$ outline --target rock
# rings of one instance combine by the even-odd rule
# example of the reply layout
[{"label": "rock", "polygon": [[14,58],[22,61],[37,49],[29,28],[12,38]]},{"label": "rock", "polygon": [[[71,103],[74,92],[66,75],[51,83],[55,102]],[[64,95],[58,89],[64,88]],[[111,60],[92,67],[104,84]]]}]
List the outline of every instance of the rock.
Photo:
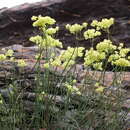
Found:
[{"label": "rock", "polygon": [[86,17],[84,18],[89,17],[89,18],[92,17],[117,17],[115,18],[124,17],[129,17],[129,13],[128,4],[130,4],[127,0],[118,0],[118,2],[114,0],[105,0],[101,1],[95,0],[87,0],[87,3],[86,0],[73,0],[69,1],[71,0],[66,0],[65,4],[63,6],[64,10],[70,14],[76,14],[78,19],[78,17],[79,15],[79,18]]},{"label": "rock", "polygon": [[130,113],[127,114],[126,122],[126,126],[127,130],[129,130],[130,128]]},{"label": "rock", "polygon": [[[50,0],[47,2],[41,2],[30,4],[26,3],[12,8],[4,8],[0,10],[0,46],[6,46],[14,44],[20,44],[25,46],[29,46],[34,45],[28,40],[30,36],[34,35],[39,32],[38,31],[33,29],[32,26],[31,16],[40,14],[44,16],[48,15],[56,19],[57,23],[61,28],[59,32],[58,37],[64,44],[64,47],[67,47],[69,45],[74,46],[75,44],[75,37],[70,37],[67,33],[67,32],[64,27],[66,23],[80,23],[86,21],[90,22],[91,20],[96,19],[100,19],[104,17],[113,17],[116,19],[116,23],[112,30],[112,34],[114,41],[119,42],[117,41],[125,42],[129,45],[126,46],[129,46],[130,40],[129,36],[130,34],[130,14],[130,8],[127,7],[130,5],[130,2],[127,0],[118,0],[118,2],[113,0],[105,0],[101,1],[95,0],[88,0],[86,3],[86,0],[80,0],[82,1],[76,0],[58,0],[52,1],[54,0]],[[88,41],[80,41],[80,46],[90,47],[90,45]]]},{"label": "rock", "polygon": [[4,98],[7,98],[12,95],[10,94],[13,94],[13,88],[9,87],[11,88],[2,89],[1,88],[0,93]]},{"label": "rock", "polygon": [[127,99],[130,99],[130,90],[128,90],[127,93]]},{"label": "rock", "polygon": [[36,97],[36,94],[33,92],[25,92],[23,96],[23,99],[30,100],[28,101],[33,101],[33,103]]},{"label": "rock", "polygon": [[130,81],[128,80],[124,80],[122,83],[123,88],[127,90],[130,90]]},{"label": "rock", "polygon": [[[18,23],[20,24],[25,23],[26,25],[26,22],[31,23],[30,16],[31,18],[33,12],[33,15],[37,15],[42,14],[47,15],[51,15],[55,12],[54,11],[53,9],[53,13],[51,8],[52,4],[54,7],[54,4],[62,2],[59,0],[54,0],[56,1],[43,2],[39,2],[32,4],[25,3],[25,4],[20,5],[10,8],[4,8],[0,10],[0,20],[1,20],[0,24],[0,28],[2,29],[6,27],[8,27],[14,23],[16,24]],[[16,31],[15,33],[17,34]]]},{"label": "rock", "polygon": [[31,23],[32,25],[31,17],[34,15],[38,15],[40,14],[45,16],[46,15],[52,16],[52,17],[56,15],[59,6],[57,5],[63,0],[54,0],[56,1],[43,2],[39,2],[32,4],[28,4],[28,3],[20,5],[15,7],[9,8],[4,8],[0,10],[0,34],[1,32],[0,38],[0,42],[1,46],[5,46],[15,44],[22,44],[27,45],[27,44],[31,45],[29,41],[28,40],[29,38],[32,34],[32,30]]},{"label": "rock", "polygon": [[127,108],[128,111],[130,111],[130,99],[127,99],[124,104],[123,106],[126,108]]}]

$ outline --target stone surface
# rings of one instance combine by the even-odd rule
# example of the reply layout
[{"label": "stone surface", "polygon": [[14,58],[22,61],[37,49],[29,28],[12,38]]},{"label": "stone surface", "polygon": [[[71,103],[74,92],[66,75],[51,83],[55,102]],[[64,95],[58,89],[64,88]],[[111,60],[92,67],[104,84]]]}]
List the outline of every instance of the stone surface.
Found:
[{"label": "stone surface", "polygon": [[31,44],[28,40],[30,36],[31,34],[32,36],[32,24],[31,17],[34,15],[41,15],[39,14],[46,16],[44,15],[54,16],[54,14],[57,14],[58,6],[58,4],[63,0],[54,0],[56,1],[43,2],[39,2],[32,4],[30,4],[26,3],[21,5],[10,8],[4,8],[0,10],[0,34],[1,32],[0,39],[0,46],[6,46],[14,44],[31,45]]},{"label": "stone surface", "polygon": [[[111,18],[109,17],[113,17],[116,19],[116,23],[111,31],[112,31],[113,40],[117,43],[120,41],[121,42],[126,42],[127,46],[129,46],[130,40],[129,36],[130,34],[130,8],[127,7],[130,5],[130,2],[127,0],[118,0],[118,2],[113,0],[105,0],[101,1],[97,0],[88,0],[86,3],[86,0],[80,0],[82,1],[76,0],[65,0],[67,1],[61,0],[49,0],[51,1],[31,4],[26,3],[12,8],[4,8],[0,10],[0,46],[6,46],[14,44],[20,44],[26,46],[30,46],[33,44],[28,40],[30,36],[34,35],[38,32],[32,28],[32,25],[31,16],[40,14],[44,16],[48,15],[56,19],[57,23],[61,28],[58,37],[64,44],[64,47],[67,47],[69,45],[75,46],[75,38],[67,34],[67,32],[64,27],[66,23],[80,23],[86,21],[90,22],[91,20],[96,19],[100,19],[104,17]],[[81,47],[82,46],[89,47],[89,42],[83,41],[79,43]]]},{"label": "stone surface", "polygon": [[111,0],[105,0],[101,1],[95,0],[87,0],[89,1],[83,0],[73,0],[69,1],[71,0],[66,0],[66,2],[63,7],[64,7],[65,10],[73,14],[77,14],[77,16],[84,17],[86,18],[86,16],[89,17],[117,17],[115,18],[120,17],[127,17],[129,16],[128,5],[130,4],[128,0],[117,0],[119,1]]}]

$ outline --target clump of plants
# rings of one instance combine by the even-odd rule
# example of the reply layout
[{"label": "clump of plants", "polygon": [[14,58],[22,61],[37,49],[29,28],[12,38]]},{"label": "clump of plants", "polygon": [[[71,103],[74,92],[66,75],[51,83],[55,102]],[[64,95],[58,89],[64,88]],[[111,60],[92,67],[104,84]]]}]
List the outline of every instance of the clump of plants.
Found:
[{"label": "clump of plants", "polygon": [[[65,50],[61,48],[63,48],[62,42],[55,38],[55,34],[58,33],[59,27],[55,27],[56,21],[52,18],[48,16],[44,17],[40,15],[38,16],[32,16],[33,26],[39,29],[41,35],[37,35],[30,38],[30,40],[38,46],[39,52],[36,56],[37,60],[33,69],[36,69],[34,92],[35,92],[35,103],[33,111],[29,114],[24,107],[24,101],[22,98],[22,94],[25,92],[22,84],[15,82],[15,78],[20,78],[21,75],[17,76],[14,70],[14,77],[12,81],[8,86],[9,89],[11,85],[12,91],[9,90],[9,95],[7,99],[0,95],[0,124],[1,128],[6,128],[9,126],[10,129],[14,129],[18,128],[25,129],[40,129],[45,128],[48,130],[93,130],[122,130],[126,128],[124,128],[125,120],[124,122],[125,117],[122,113],[123,94],[121,82],[122,81],[117,78],[116,73],[118,71],[123,71],[125,68],[130,66],[130,58],[128,55],[130,51],[130,48],[125,48],[123,43],[119,43],[119,45],[115,45],[110,38],[110,28],[114,23],[114,18],[106,19],[106,18],[99,21],[95,20],[90,24],[91,28],[87,29],[89,23],[85,22],[81,24],[66,25],[66,29],[70,33],[76,37],[78,44],[81,37],[85,40],[90,40],[90,49],[87,50],[83,47],[69,47]],[[6,54],[0,54],[0,60],[3,61],[8,59],[16,64],[23,71],[27,64],[23,59],[16,60],[18,59],[13,58],[13,53],[10,49]],[[105,86],[105,74],[107,70],[107,66],[110,64],[113,68],[113,72],[115,72],[115,77],[112,82],[111,86]],[[78,61],[78,58],[83,58],[84,60],[83,66],[86,74],[80,82],[77,76],[81,74],[76,73]],[[86,73],[92,70],[95,72],[100,71],[101,73],[100,77],[95,80]],[[94,46],[95,39],[103,34],[101,33],[108,33],[107,38],[101,41]],[[57,54],[57,48],[62,50]]]}]

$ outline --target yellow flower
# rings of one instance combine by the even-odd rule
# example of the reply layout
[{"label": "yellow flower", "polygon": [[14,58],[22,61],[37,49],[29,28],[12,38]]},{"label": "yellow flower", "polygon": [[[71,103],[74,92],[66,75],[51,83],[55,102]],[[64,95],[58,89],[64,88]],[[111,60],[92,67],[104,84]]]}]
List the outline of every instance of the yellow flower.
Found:
[{"label": "yellow flower", "polygon": [[6,54],[4,55],[9,56],[11,57],[14,53],[14,51],[10,49],[6,52]]},{"label": "yellow flower", "polygon": [[68,84],[70,83],[65,83],[65,85],[69,91],[73,91],[73,89],[72,85]]},{"label": "yellow flower", "polygon": [[61,64],[62,67],[67,69],[68,68],[69,68],[76,63],[75,62],[74,60],[70,60],[68,61],[63,62],[62,66]]},{"label": "yellow flower", "polygon": [[57,39],[55,39],[52,44],[52,47],[58,47],[63,48],[62,42]]},{"label": "yellow flower", "polygon": [[123,57],[124,57],[130,52],[130,48],[123,48],[121,49],[120,50],[120,56]]},{"label": "yellow flower", "polygon": [[103,29],[109,29],[111,26],[112,25],[114,24],[114,18],[110,18],[110,19],[105,18],[100,21],[94,20],[91,24],[91,26],[96,27],[97,27],[98,30],[101,29],[105,30]]},{"label": "yellow flower", "polygon": [[56,21],[52,18],[48,16],[44,16],[46,17],[43,17],[45,22],[47,22],[45,23],[51,25],[55,24]]},{"label": "yellow flower", "polygon": [[107,52],[111,52],[117,49],[118,48],[114,45],[113,45],[111,40],[104,39],[104,40],[96,45],[96,49],[100,52],[104,52],[102,51],[109,53]]},{"label": "yellow flower", "polygon": [[11,61],[15,62],[15,58],[13,57],[11,57],[10,60]]},{"label": "yellow flower", "polygon": [[6,55],[2,54],[0,54],[0,61],[2,61],[6,59]]},{"label": "yellow flower", "polygon": [[34,17],[36,16],[32,17],[33,22],[34,20],[36,21],[32,23],[34,24],[32,25],[35,27],[43,27],[47,25],[48,23],[48,25],[52,25],[55,24],[56,21],[52,18],[48,16],[42,17],[44,16],[39,15],[38,17]]},{"label": "yellow flower", "polygon": [[73,86],[68,83],[65,84],[65,85],[67,88],[69,92],[79,94],[77,95],[81,95],[81,92],[80,92],[78,87],[77,86]]},{"label": "yellow flower", "polygon": [[16,64],[20,67],[24,67],[27,66],[26,62],[23,60],[21,59],[16,62],[19,64]]},{"label": "yellow flower", "polygon": [[82,22],[82,26],[85,28],[87,27],[88,23],[84,22],[83,24]]},{"label": "yellow flower", "polygon": [[4,101],[0,100],[0,104],[3,104],[3,102]]},{"label": "yellow flower", "polygon": [[94,20],[92,21],[91,26],[96,27],[96,30],[98,30],[102,29],[106,31],[108,29],[114,24],[114,18],[110,18],[110,19],[105,18],[100,21]]},{"label": "yellow flower", "polygon": [[120,43],[119,45],[120,47],[124,47],[124,43]]},{"label": "yellow flower", "polygon": [[78,24],[74,24],[72,25],[68,24],[66,25],[66,29],[70,31],[70,33],[75,34],[81,32],[83,28],[85,28],[87,25],[87,23],[83,23],[82,25]]},{"label": "yellow flower", "polygon": [[103,92],[105,88],[103,86],[99,86],[99,87],[95,89],[96,92],[101,93]]},{"label": "yellow flower", "polygon": [[130,60],[130,56],[128,56],[128,60]]},{"label": "yellow flower", "polygon": [[54,39],[52,36],[48,35],[47,34],[46,39],[43,39],[41,36],[37,35],[38,36],[31,37],[30,40],[31,41],[37,44],[39,47],[44,48],[48,47],[49,48],[54,47],[58,47],[62,48],[63,46],[62,45],[62,41],[61,43],[58,39]]},{"label": "yellow flower", "polygon": [[51,64],[53,67],[57,67],[61,65],[61,60],[58,58],[57,58],[51,62]]},{"label": "yellow flower", "polygon": [[38,17],[36,16],[32,16],[31,19],[32,21],[36,21]]},{"label": "yellow flower", "polygon": [[96,82],[95,85],[97,87],[101,84],[98,82]]},{"label": "yellow flower", "polygon": [[71,82],[74,84],[78,81],[75,79]]},{"label": "yellow flower", "polygon": [[114,24],[114,19],[112,18],[108,19],[104,18],[103,20],[102,18],[101,25],[100,23],[101,28],[107,29],[108,28],[112,25]]},{"label": "yellow flower", "polygon": [[114,64],[121,67],[129,67],[130,65],[130,61],[128,61],[128,60],[124,58],[121,58],[112,63]]},{"label": "yellow flower", "polygon": [[120,50],[124,47],[124,43],[119,43],[119,45],[118,49]]},{"label": "yellow flower", "polygon": [[49,63],[46,63],[42,66],[46,69],[48,69],[50,67]]},{"label": "yellow flower", "polygon": [[[93,49],[92,47],[89,51],[87,50],[85,55],[85,58],[84,58],[85,61],[84,64],[86,66],[92,65],[94,62],[99,62],[102,61],[103,59],[105,59],[106,56],[104,52],[102,52],[101,53]],[[101,64],[99,64],[98,66],[101,66]],[[97,66],[97,65],[96,65]]]},{"label": "yellow flower", "polygon": [[67,30],[69,30],[71,26],[70,24],[67,24],[66,27]]},{"label": "yellow flower", "polygon": [[42,58],[42,54],[39,54],[39,53],[35,55],[35,59],[37,59]]},{"label": "yellow flower", "polygon": [[110,54],[108,61],[111,62],[119,59],[120,57],[120,55],[118,54],[112,54],[111,56]]},{"label": "yellow flower", "polygon": [[100,63],[95,63],[93,64],[93,68],[97,70],[102,70],[103,69],[102,66],[102,62],[98,62]]},{"label": "yellow flower", "polygon": [[45,95],[45,92],[43,91],[40,93],[43,95]]},{"label": "yellow flower", "polygon": [[36,43],[37,44],[41,44],[43,41],[42,37],[38,35],[33,37],[30,37],[29,41],[30,40],[32,42]]},{"label": "yellow flower", "polygon": [[86,48],[82,47],[78,47],[72,48],[74,47],[68,47],[67,50],[62,50],[61,54],[59,55],[61,56],[59,56],[62,61],[66,61],[66,62],[70,60],[74,60],[78,57],[82,57],[83,55],[83,50]]},{"label": "yellow flower", "polygon": [[93,20],[91,24],[92,27],[94,27],[98,26],[98,21],[97,20]]},{"label": "yellow flower", "polygon": [[52,35],[56,33],[59,29],[58,27],[54,28],[49,28],[46,30],[47,34]]},{"label": "yellow flower", "polygon": [[86,40],[89,39],[91,39],[101,35],[101,32],[97,31],[94,29],[88,29],[88,30],[84,32],[84,36]]},{"label": "yellow flower", "polygon": [[81,95],[81,92],[80,92],[78,87],[77,86],[73,86],[73,90],[76,94]]},{"label": "yellow flower", "polygon": [[81,95],[81,92],[79,91],[76,92],[77,95]]}]

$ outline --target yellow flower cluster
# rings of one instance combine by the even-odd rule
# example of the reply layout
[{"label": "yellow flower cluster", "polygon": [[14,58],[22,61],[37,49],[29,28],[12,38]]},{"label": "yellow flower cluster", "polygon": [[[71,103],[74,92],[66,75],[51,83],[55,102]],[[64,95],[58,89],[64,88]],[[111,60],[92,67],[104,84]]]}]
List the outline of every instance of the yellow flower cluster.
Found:
[{"label": "yellow flower cluster", "polygon": [[103,62],[104,59],[108,58],[108,62],[112,64],[113,65],[119,66],[122,67],[126,67],[130,66],[129,56],[127,56],[130,51],[130,48],[123,48],[123,43],[119,44],[119,47],[116,47],[118,46],[112,44],[112,41],[105,39],[104,40],[96,45],[96,49],[95,51],[92,47],[89,51],[87,49],[86,54],[84,60],[85,60],[84,65],[86,66],[90,66],[97,70],[102,70]]},{"label": "yellow flower cluster", "polygon": [[50,68],[50,64],[48,63],[44,63],[43,66],[45,69],[49,69]]},{"label": "yellow flower cluster", "polygon": [[119,58],[118,60],[111,62],[114,64],[121,67],[129,67],[130,65],[130,61],[125,58]]},{"label": "yellow flower cluster", "polygon": [[116,48],[118,49],[117,50],[113,52],[114,53],[110,55],[108,61],[111,62],[112,65],[114,65],[122,67],[126,67],[130,66],[129,56],[127,56],[130,51],[130,48],[123,48],[123,44],[122,43],[118,45],[120,46]]},{"label": "yellow flower cluster", "polygon": [[2,54],[0,54],[0,61],[4,61],[6,59],[6,55]]},{"label": "yellow flower cluster", "polygon": [[64,61],[69,59],[70,58],[74,60],[74,59],[78,57],[82,57],[83,55],[83,50],[86,48],[82,47],[74,47],[76,48],[71,47],[67,47],[67,50],[63,50],[61,53],[60,58],[61,56],[61,60],[65,60]]},{"label": "yellow flower cluster", "polygon": [[81,93],[78,87],[77,87],[73,85],[68,84],[70,83],[66,83],[65,85],[67,88],[69,92],[73,94],[74,93],[80,95],[81,95]]},{"label": "yellow flower cluster", "polygon": [[[89,66],[93,65],[94,68],[100,68],[101,69],[102,64],[100,62],[104,59],[106,58],[105,52],[99,52],[95,50],[92,48],[88,51],[87,49],[85,56],[84,60],[85,60],[84,64],[85,66]],[[94,64],[95,63],[97,64]]]},{"label": "yellow flower cluster", "polygon": [[75,59],[78,57],[82,57],[83,55],[83,50],[86,48],[82,47],[78,47],[72,48],[74,47],[68,47],[67,50],[62,50],[60,54],[59,55],[59,56],[52,58],[46,63],[44,65],[45,68],[49,68],[50,66],[54,67],[58,67],[59,66],[65,68],[65,67],[68,68],[75,64]]},{"label": "yellow flower cluster", "polygon": [[0,61],[4,61],[5,60],[9,57],[12,57],[14,53],[14,51],[10,49],[8,50],[7,50],[5,54],[0,54]]},{"label": "yellow flower cluster", "polygon": [[74,24],[72,25],[68,24],[66,25],[66,29],[70,31],[70,33],[75,34],[80,32],[84,29],[82,28],[86,28],[88,24],[89,23],[83,23],[82,25],[78,24]]},{"label": "yellow flower cluster", "polygon": [[96,70],[102,70],[103,69],[102,66],[103,65],[102,62],[98,62],[93,64],[93,68]]},{"label": "yellow flower cluster", "polygon": [[116,53],[117,54],[111,54],[109,57],[108,61],[113,63],[113,61],[118,60],[120,57],[120,55]]},{"label": "yellow flower cluster", "polygon": [[10,49],[8,50],[7,51],[5,55],[11,57],[12,55],[13,57],[14,51]]},{"label": "yellow flower cluster", "polygon": [[105,87],[105,86],[100,85],[100,83],[98,81],[96,84],[95,82],[95,87],[96,87],[95,91],[99,93],[102,93],[104,91]]},{"label": "yellow flower cluster", "polygon": [[18,67],[26,67],[27,65],[25,61],[21,59],[20,59],[16,61],[18,62],[17,63]]},{"label": "yellow flower cluster", "polygon": [[112,44],[112,41],[105,39],[103,41],[97,44],[96,49],[100,52],[108,52],[106,53],[111,52],[117,49],[117,47],[116,46]]},{"label": "yellow flower cluster", "polygon": [[103,86],[99,86],[98,89],[97,87],[95,91],[99,93],[102,93],[103,92],[105,88]]},{"label": "yellow flower cluster", "polygon": [[43,17],[41,15],[37,16],[32,16],[31,20],[32,19],[33,22],[34,20],[33,25],[35,27],[45,27],[47,25],[51,25],[55,24],[56,21],[50,17],[48,16]]},{"label": "yellow flower cluster", "polygon": [[29,40],[37,44],[41,44],[43,40],[41,36],[37,35],[38,36],[31,37]]},{"label": "yellow flower cluster", "polygon": [[59,57],[55,57],[54,60],[52,57],[48,62],[44,63],[43,67],[47,69],[49,69],[51,67],[57,67],[61,66],[61,61]]},{"label": "yellow flower cluster", "polygon": [[3,104],[2,95],[0,93],[0,104]]},{"label": "yellow flower cluster", "polygon": [[59,27],[55,27],[57,28],[48,28],[46,31],[48,35],[52,35],[56,33],[59,29]]},{"label": "yellow flower cluster", "polygon": [[126,57],[129,52],[130,52],[130,48],[124,48],[120,49],[120,53],[119,51],[121,57]]},{"label": "yellow flower cluster", "polygon": [[63,46],[62,45],[62,41],[61,43],[58,39],[54,39],[52,36],[48,35],[47,34],[46,39],[43,39],[41,36],[37,35],[38,36],[31,37],[30,40],[31,41],[35,43],[40,47],[43,48],[47,48],[58,47],[62,48]]},{"label": "yellow flower cluster", "polygon": [[105,18],[100,21],[94,20],[92,21],[91,26],[96,27],[97,30],[103,29],[104,30],[109,29],[114,23],[114,18],[110,18],[110,19]]},{"label": "yellow flower cluster", "polygon": [[52,66],[55,67],[61,66],[61,61],[59,57],[57,58],[54,59],[56,60],[52,60],[51,63]]},{"label": "yellow flower cluster", "polygon": [[24,60],[21,59],[17,60],[13,57],[14,51],[10,49],[8,50],[7,50],[5,54],[0,54],[0,61],[3,61],[7,59],[8,60],[15,62],[17,62],[18,67],[25,67],[27,65]]},{"label": "yellow flower cluster", "polygon": [[54,39],[53,36],[59,29],[59,27],[52,28],[51,26],[49,29],[47,25],[53,25],[56,21],[50,17],[49,16],[45,16],[45,17],[40,16],[36,17],[38,16],[33,16],[32,18],[33,22],[34,20],[33,25],[36,26],[40,27],[41,32],[42,30],[43,36],[38,35],[36,36],[31,37],[30,40],[31,41],[37,44],[40,48],[44,48],[46,49],[55,47],[59,47],[62,48],[62,41],[61,43],[58,39]]},{"label": "yellow flower cluster", "polygon": [[119,47],[118,48],[119,50],[123,48],[124,47],[124,43],[119,43]]},{"label": "yellow flower cluster", "polygon": [[75,64],[75,59],[78,57],[82,57],[83,55],[83,50],[86,48],[82,47],[78,47],[72,48],[74,47],[68,47],[67,50],[62,51],[60,55],[59,56],[60,60],[64,63],[61,65],[64,69],[64,67],[69,67]]},{"label": "yellow flower cluster", "polygon": [[92,39],[96,37],[101,35],[101,32],[97,31],[94,29],[88,29],[88,30],[84,32],[84,36],[86,40],[88,39]]}]

